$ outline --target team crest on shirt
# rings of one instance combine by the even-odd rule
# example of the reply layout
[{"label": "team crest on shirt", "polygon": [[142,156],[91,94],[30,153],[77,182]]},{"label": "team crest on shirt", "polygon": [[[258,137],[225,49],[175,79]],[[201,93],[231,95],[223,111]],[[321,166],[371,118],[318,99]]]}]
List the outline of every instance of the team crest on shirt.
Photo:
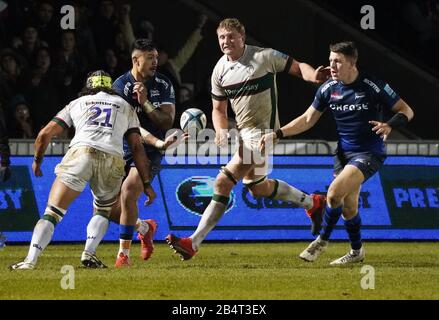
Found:
[{"label": "team crest on shirt", "polygon": [[160,95],[160,91],[158,90],[150,90],[150,93],[151,97],[159,96]]},{"label": "team crest on shirt", "polygon": [[343,99],[343,95],[341,93],[337,92],[332,92],[331,94],[331,98],[336,100],[340,100]]}]

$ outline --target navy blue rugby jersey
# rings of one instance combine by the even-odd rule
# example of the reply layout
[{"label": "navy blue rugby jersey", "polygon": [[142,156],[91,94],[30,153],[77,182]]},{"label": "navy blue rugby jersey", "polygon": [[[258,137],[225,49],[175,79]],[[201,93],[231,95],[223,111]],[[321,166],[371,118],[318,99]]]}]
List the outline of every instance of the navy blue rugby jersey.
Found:
[{"label": "navy blue rugby jersey", "polygon": [[[136,81],[130,71],[127,72],[114,81],[113,85],[113,89],[127,101],[132,106],[133,106],[138,116],[141,126],[155,136],[163,140],[165,137],[166,131],[159,128],[152,122],[144,111],[142,106],[138,102],[136,94],[133,94],[133,88]],[[144,84],[147,89],[148,93],[147,95],[149,100],[156,109],[163,104],[175,104],[175,93],[171,82],[163,75],[157,72],[152,78],[144,82]]]},{"label": "navy blue rugby jersey", "polygon": [[325,111],[327,108],[331,109],[335,119],[339,138],[338,144],[338,148],[344,151],[369,151],[378,154],[386,154],[385,145],[381,137],[372,130],[373,126],[368,122],[372,120],[380,121],[382,108],[386,108],[390,110],[400,98],[391,88],[387,83],[368,75],[359,74],[356,80],[350,84],[344,84],[341,82],[330,79],[320,86],[315,96],[312,106],[317,110],[321,112]]}]

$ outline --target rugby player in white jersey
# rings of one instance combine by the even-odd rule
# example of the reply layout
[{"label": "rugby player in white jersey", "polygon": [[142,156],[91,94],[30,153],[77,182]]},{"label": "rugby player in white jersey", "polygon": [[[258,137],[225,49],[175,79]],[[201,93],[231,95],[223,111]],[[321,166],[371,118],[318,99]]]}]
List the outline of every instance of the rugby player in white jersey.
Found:
[{"label": "rugby player in white jersey", "polygon": [[125,136],[131,148],[136,166],[144,186],[144,192],[148,199],[145,205],[152,203],[156,195],[150,183],[149,168],[149,161],[144,151],[139,130],[139,121],[135,111],[127,102],[113,91],[111,78],[106,72],[98,70],[92,73],[87,78],[86,85],[79,98],[71,102],[54,117],[39,133],[35,142],[35,155],[32,167],[35,176],[39,177],[43,175],[41,167],[45,151],[52,138],[73,125],[75,129],[75,135],[71,141],[68,151],[55,169],[56,178],[51,189],[46,209],[42,217],[35,226],[27,257],[23,261],[10,266],[11,270],[22,269],[34,269],[40,254],[51,241],[55,226],[61,221],[70,205],[89,183],[93,194],[94,215],[87,229],[87,239],[94,239],[99,236],[99,241],[94,241],[92,245],[87,245],[81,259],[84,266],[100,263],[102,268],[106,266],[96,257],[95,252],[97,245],[104,235],[109,223],[108,218],[111,208],[118,196],[124,175],[123,138]]},{"label": "rugby player in white jersey", "polygon": [[322,195],[308,195],[281,180],[275,179],[267,179],[268,167],[268,156],[258,151],[257,146],[259,139],[266,130],[279,130],[277,103],[276,73],[285,72],[313,83],[323,83],[329,76],[329,69],[322,67],[315,69],[309,65],[298,61],[276,50],[258,47],[245,44],[245,28],[238,19],[229,19],[222,20],[217,29],[217,33],[220,49],[224,54],[213,69],[212,82],[213,123],[216,133],[215,143],[220,146],[228,142],[227,133],[228,123],[227,108],[229,100],[235,115],[240,137],[240,146],[228,164],[221,168],[215,183],[213,198],[204,212],[195,232],[189,238],[180,238],[172,234],[165,237],[168,243],[185,261],[194,256],[208,233],[215,227],[227,208],[231,191],[241,178],[254,197],[267,197],[283,201],[290,201],[306,209],[313,222],[313,234],[320,230],[321,218],[325,200]]}]

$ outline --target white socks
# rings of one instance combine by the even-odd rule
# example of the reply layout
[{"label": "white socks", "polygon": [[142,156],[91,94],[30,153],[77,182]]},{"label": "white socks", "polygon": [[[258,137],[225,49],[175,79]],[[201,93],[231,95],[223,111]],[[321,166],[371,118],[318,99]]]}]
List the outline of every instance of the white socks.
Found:
[{"label": "white socks", "polygon": [[277,180],[279,184],[277,192],[273,199],[285,201],[292,201],[297,205],[307,210],[311,209],[313,206],[313,201],[311,196],[293,187],[287,183],[281,180]]},{"label": "white socks", "polygon": [[28,254],[24,261],[35,265],[37,261],[39,256],[42,252],[47,246],[50,242],[52,238],[55,226],[52,222],[42,219],[40,219],[37,223],[34,229],[32,237]]},{"label": "white socks", "polygon": [[220,219],[223,215],[226,209],[226,205],[220,202],[214,201],[216,200],[212,200],[208,206],[205,210],[200,221],[196,230],[191,236],[193,249],[197,251],[199,248],[202,242],[210,231],[214,228]]},{"label": "white socks", "polygon": [[102,240],[109,226],[109,220],[101,215],[94,215],[87,226],[87,238],[84,250],[95,255],[97,247]]}]

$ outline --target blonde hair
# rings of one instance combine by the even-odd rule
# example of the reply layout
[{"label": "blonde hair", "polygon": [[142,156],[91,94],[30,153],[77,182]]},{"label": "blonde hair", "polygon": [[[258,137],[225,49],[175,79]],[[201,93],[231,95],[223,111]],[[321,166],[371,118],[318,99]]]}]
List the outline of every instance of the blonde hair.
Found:
[{"label": "blonde hair", "polygon": [[238,19],[234,18],[226,18],[219,23],[217,30],[222,29],[231,30],[235,29],[237,31],[243,36],[245,35],[245,28],[244,26]]}]

